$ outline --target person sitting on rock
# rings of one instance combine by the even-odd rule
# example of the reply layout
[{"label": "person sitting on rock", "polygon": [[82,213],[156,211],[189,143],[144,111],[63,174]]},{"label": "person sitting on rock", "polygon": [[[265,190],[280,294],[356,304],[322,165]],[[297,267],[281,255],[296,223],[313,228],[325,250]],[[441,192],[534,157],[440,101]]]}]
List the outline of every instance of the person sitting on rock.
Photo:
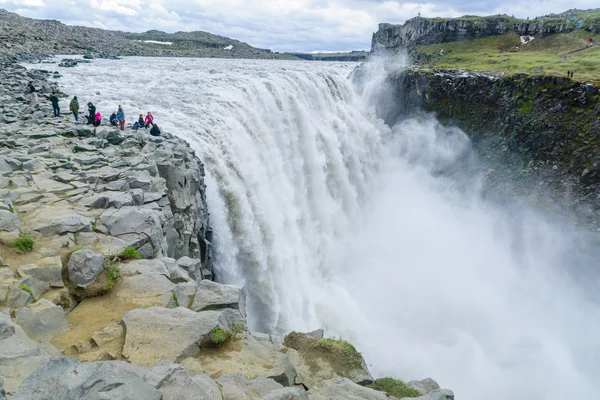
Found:
[{"label": "person sitting on rock", "polygon": [[55,91],[53,91],[50,97],[50,100],[52,104],[54,115],[56,117],[60,117],[60,113],[59,100],[58,96],[57,96]]},{"label": "person sitting on rock", "polygon": [[119,125],[118,124],[117,112],[115,111],[110,115],[109,120],[110,125],[115,126],[115,127]]},{"label": "person sitting on rock", "polygon": [[97,127],[101,124],[102,118],[100,112],[96,112],[94,122],[94,126]]},{"label": "person sitting on rock", "polygon": [[151,125],[154,125],[154,119],[153,115],[149,112],[148,112],[146,117],[144,121],[144,125],[146,129],[147,128]]},{"label": "person sitting on rock", "polygon": [[76,122],[77,120],[78,122],[79,104],[79,103],[77,99],[77,96],[74,96],[70,103],[69,107],[71,112],[73,113]]},{"label": "person sitting on rock", "polygon": [[88,110],[89,114],[87,117],[87,123],[88,125],[93,124],[91,125],[95,124],[96,107],[93,105],[94,104],[90,102],[86,105],[88,105]]},{"label": "person sitting on rock", "polygon": [[161,134],[161,132],[157,124],[153,124],[152,129],[151,127],[150,134],[153,136],[160,136]]},{"label": "person sitting on rock", "polygon": [[142,127],[144,127],[144,119],[143,114],[140,114],[138,121],[137,121],[132,125],[132,129],[137,130]]}]

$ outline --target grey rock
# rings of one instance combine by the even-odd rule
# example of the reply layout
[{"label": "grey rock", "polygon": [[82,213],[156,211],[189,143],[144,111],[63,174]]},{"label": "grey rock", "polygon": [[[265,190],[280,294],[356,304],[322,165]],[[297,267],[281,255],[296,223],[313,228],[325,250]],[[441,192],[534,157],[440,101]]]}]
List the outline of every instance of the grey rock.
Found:
[{"label": "grey rock", "polygon": [[166,361],[159,363],[150,371],[144,376],[144,380],[151,386],[160,391],[163,395],[163,400],[213,400],[222,399],[218,390],[215,391],[216,384],[210,385],[206,385],[205,380],[194,380],[181,365]]},{"label": "grey rock", "polygon": [[22,307],[34,301],[34,298],[27,292],[23,290],[18,287],[12,287],[8,292],[6,299],[6,306],[10,308],[17,308]]},{"label": "grey rock", "polygon": [[17,270],[22,277],[29,276],[35,279],[40,281],[45,282],[51,287],[60,288],[65,286],[62,280],[62,270],[61,266],[57,265],[45,266],[40,266],[33,264],[28,264],[26,265],[20,266]]},{"label": "grey rock", "polygon": [[133,260],[126,263],[121,266],[122,274],[127,275],[140,274],[151,273],[155,273],[163,275],[170,279],[170,273],[163,262],[160,260],[145,260],[141,259],[139,260]]},{"label": "grey rock", "polygon": [[186,282],[190,280],[189,273],[184,269],[180,267],[175,260],[171,258],[166,257],[161,259],[167,268],[169,272],[172,282]]},{"label": "grey rock", "polygon": [[78,214],[73,213],[66,215],[58,216],[44,215],[30,222],[30,228],[35,231],[39,232],[45,236],[50,236],[61,235],[65,233],[74,233],[82,231],[90,231],[92,226],[91,220]]},{"label": "grey rock", "polygon": [[314,331],[306,333],[306,335],[307,335],[315,339],[322,339],[324,336],[324,331],[323,329],[319,329]]},{"label": "grey rock", "polygon": [[197,355],[200,350],[200,344],[213,328],[223,325],[220,320],[222,312],[210,311],[198,313],[182,307],[171,309],[155,307],[151,308],[131,310],[122,318],[126,329],[126,336],[123,354],[130,362],[142,365],[152,366],[161,361],[168,361],[177,362],[191,356]]},{"label": "grey rock", "polygon": [[9,232],[17,230],[19,227],[19,218],[16,212],[4,210],[0,210],[0,231],[5,231]]},{"label": "grey rock", "polygon": [[283,387],[272,379],[247,380],[243,375],[239,374],[225,375],[217,379],[217,383],[220,385],[224,400],[257,399],[262,397],[275,390],[283,389]]},{"label": "grey rock", "polygon": [[3,377],[0,376],[0,400],[6,400],[6,393],[4,389],[4,381]]},{"label": "grey rock", "polygon": [[336,378],[320,382],[317,386],[310,388],[308,393],[311,400],[390,400],[387,394],[359,385],[346,378]]},{"label": "grey rock", "polygon": [[162,244],[163,234],[161,221],[155,212],[150,210],[139,209],[135,207],[123,207],[116,211],[112,210],[108,210],[103,213],[100,218],[101,222],[105,225],[112,236],[116,236],[126,241],[133,247],[139,249],[147,243],[151,249],[150,254],[142,254],[150,258],[163,254]]},{"label": "grey rock", "polygon": [[202,266],[202,261],[198,259],[193,259],[189,257],[185,256],[177,259],[177,265],[183,269],[188,272],[190,278],[198,281],[202,280],[202,274],[201,270]]},{"label": "grey rock", "polygon": [[53,359],[37,370],[23,382],[18,392],[12,400],[30,400],[34,399],[55,400],[66,400],[87,399],[91,400],[110,399],[127,399],[162,400],[162,394],[147,384],[141,377],[134,373],[121,368],[118,364],[107,362],[101,362],[83,363],[75,359],[63,357]]},{"label": "grey rock", "polygon": [[94,252],[90,250],[80,250],[74,252],[70,257],[67,266],[68,275],[71,282],[73,282],[79,288],[85,289],[91,285],[102,272],[105,267],[105,259],[103,255]]},{"label": "grey rock", "polygon": [[289,387],[281,389],[275,390],[262,397],[260,400],[309,400],[308,392],[301,386],[297,386],[295,387]]},{"label": "grey rock", "polygon": [[414,380],[407,382],[408,386],[418,391],[422,394],[426,394],[432,391],[436,390],[441,389],[438,383],[434,380],[430,378],[428,378],[418,381]]},{"label": "grey rock", "polygon": [[191,309],[195,311],[201,311],[205,309],[224,308],[230,308],[240,310],[240,304],[244,302],[239,300],[242,296],[242,290],[235,287],[221,284],[203,279],[198,285],[193,303]]},{"label": "grey rock", "polygon": [[30,338],[41,341],[47,341],[59,334],[68,331],[70,327],[65,314],[62,308],[45,299],[41,299],[30,306],[17,309],[15,313],[15,317],[16,323],[20,325]]},{"label": "grey rock", "polygon": [[0,267],[0,281],[14,278],[14,274],[15,275],[13,271],[10,267]]},{"label": "grey rock", "polygon": [[[450,390],[442,389],[439,389],[431,391],[424,395],[419,397],[413,398],[411,399],[426,400],[454,400],[454,393]],[[404,398],[401,400],[410,399],[408,398]]]},{"label": "grey rock", "polygon": [[[118,290],[115,294],[116,296],[129,301],[133,301],[137,303],[135,299],[144,299],[159,298],[160,305],[167,305],[172,296],[171,292],[176,286],[165,275],[151,272],[132,276],[124,276]],[[151,304],[157,304],[155,302]]]}]

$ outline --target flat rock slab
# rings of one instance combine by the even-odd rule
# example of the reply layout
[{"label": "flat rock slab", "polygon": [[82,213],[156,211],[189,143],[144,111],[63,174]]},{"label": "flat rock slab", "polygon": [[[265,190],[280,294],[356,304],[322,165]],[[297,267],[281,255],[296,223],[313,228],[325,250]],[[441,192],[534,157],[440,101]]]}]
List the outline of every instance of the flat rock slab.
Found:
[{"label": "flat rock slab", "polygon": [[242,289],[231,286],[221,284],[207,280],[202,280],[198,285],[193,303],[191,309],[195,311],[201,311],[205,309],[225,308],[240,309],[240,304],[244,304],[244,300],[241,300],[242,294]]},{"label": "flat rock slab", "polygon": [[387,394],[365,387],[359,385],[346,378],[339,378],[320,382],[319,384],[309,390],[309,396],[311,400],[357,400],[361,399],[368,400],[389,400],[390,398]]},{"label": "flat rock slab", "polygon": [[110,235],[118,237],[131,244],[132,247],[138,248],[147,243],[150,244],[153,250],[151,255],[155,255],[160,252],[162,243],[163,235],[162,224],[156,212],[135,207],[123,207],[116,211],[111,209],[106,211],[101,215],[100,220],[108,229]]},{"label": "flat rock slab", "polygon": [[4,210],[0,210],[0,231],[12,232],[19,229],[19,218],[16,212],[12,211]]},{"label": "flat rock slab", "polygon": [[12,400],[23,400],[42,399],[46,400],[87,399],[130,399],[163,400],[162,394],[150,386],[139,375],[119,367],[119,364],[108,362],[100,362],[84,363],[72,358],[61,357],[53,359],[36,371],[22,383],[21,387]]},{"label": "flat rock slab", "polygon": [[90,231],[92,227],[92,223],[91,220],[76,213],[71,213],[69,214],[56,216],[52,215],[43,214],[34,219],[30,223],[30,227],[31,229],[40,233],[44,236],[51,236],[60,235],[66,233],[75,233],[81,231]]},{"label": "flat rock slab", "polygon": [[165,361],[158,364],[144,376],[144,380],[163,394],[165,400],[174,399],[215,400],[222,400],[219,389],[216,383],[206,375],[198,377],[191,377],[185,369],[181,365]]},{"label": "flat rock slab", "polygon": [[61,266],[57,265],[45,266],[40,266],[33,264],[28,264],[26,265],[20,266],[17,270],[22,277],[29,276],[37,280],[48,283],[50,287],[59,288],[65,287],[62,278],[62,270]]},{"label": "flat rock slab", "polygon": [[200,348],[200,344],[213,328],[221,325],[220,321],[221,313],[216,311],[197,313],[182,307],[172,309],[153,307],[149,308],[132,310],[125,315],[122,320],[125,326],[126,333],[125,343],[123,349],[123,356],[133,363],[149,366],[153,366],[157,363],[163,361],[177,362],[187,357],[198,355]]},{"label": "flat rock slab", "polygon": [[59,306],[45,299],[41,299],[27,307],[20,308],[15,311],[15,317],[16,323],[22,327],[29,337],[36,340],[43,341],[47,341],[59,334],[68,331],[70,327],[63,309]]},{"label": "flat rock slab", "polygon": [[123,275],[133,275],[140,274],[155,273],[163,275],[170,279],[170,273],[163,261],[154,259],[156,260],[133,260],[128,262],[121,265],[121,271]]},{"label": "flat rock slab", "polygon": [[224,399],[234,400],[259,399],[271,392],[283,388],[280,384],[271,379],[267,379],[247,380],[242,374],[234,374],[221,377],[217,379],[217,383],[221,386],[221,389]]},{"label": "flat rock slab", "polygon": [[156,304],[156,300],[162,304],[166,305],[172,296],[172,291],[176,285],[168,279],[165,275],[151,272],[143,274],[123,277],[122,281],[115,290],[115,295],[120,298],[126,299],[134,304],[141,304],[146,305],[145,299],[148,299]]}]

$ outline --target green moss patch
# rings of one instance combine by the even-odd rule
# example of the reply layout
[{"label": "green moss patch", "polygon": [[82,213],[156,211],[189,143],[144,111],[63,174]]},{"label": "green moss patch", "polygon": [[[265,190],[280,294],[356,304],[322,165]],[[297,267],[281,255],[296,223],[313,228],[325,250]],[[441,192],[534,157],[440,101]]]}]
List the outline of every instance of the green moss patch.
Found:
[{"label": "green moss patch", "polygon": [[371,384],[367,386],[372,389],[384,392],[393,397],[400,399],[408,397],[413,398],[423,396],[420,392],[410,387],[402,381],[387,377],[378,379]]}]

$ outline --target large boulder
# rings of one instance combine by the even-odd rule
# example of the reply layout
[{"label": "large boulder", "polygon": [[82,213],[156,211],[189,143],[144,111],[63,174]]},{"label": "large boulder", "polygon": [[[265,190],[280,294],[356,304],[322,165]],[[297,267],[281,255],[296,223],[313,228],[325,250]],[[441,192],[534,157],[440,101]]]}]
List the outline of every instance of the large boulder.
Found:
[{"label": "large boulder", "polygon": [[140,253],[148,258],[152,258],[164,255],[165,251],[163,248],[163,233],[161,221],[156,212],[148,209],[139,209],[136,207],[123,207],[118,210],[109,209],[101,215],[100,220],[106,227],[111,235],[118,237],[127,242],[129,246],[139,249]]},{"label": "large boulder", "polygon": [[316,385],[310,388],[309,393],[310,400],[389,400],[390,398],[387,394],[368,388],[359,385],[346,378],[336,378],[320,382]]},{"label": "large boulder", "polygon": [[303,379],[303,384],[310,388],[320,381],[341,377],[350,379],[351,381],[360,385],[368,385],[374,381],[361,354],[349,343],[343,340],[327,339],[316,339],[305,334],[293,332],[284,338],[284,346],[296,350],[296,352],[288,352],[289,359]]},{"label": "large boulder", "polygon": [[220,284],[209,280],[202,280],[197,287],[193,303],[191,309],[195,311],[200,311],[208,309],[213,309],[230,308],[239,310],[242,315],[245,315],[245,311],[240,306],[245,304],[245,300],[243,298],[243,293],[242,289],[227,285]]},{"label": "large boulder", "polygon": [[4,231],[11,232],[19,229],[19,219],[17,214],[13,211],[4,210],[0,210],[0,231]]},{"label": "large boulder", "polygon": [[148,384],[139,375],[119,367],[119,364],[108,362],[100,362],[84,363],[72,358],[61,357],[53,359],[37,370],[23,382],[13,400],[23,400],[42,399],[46,400],[107,399],[128,399],[163,400],[162,394]]},{"label": "large boulder", "polygon": [[45,299],[41,299],[27,307],[20,308],[15,311],[15,319],[18,325],[22,327],[29,337],[41,341],[47,341],[59,334],[68,331],[70,327],[65,314],[63,308]]},{"label": "large boulder", "polygon": [[22,381],[51,359],[51,355],[39,348],[40,344],[30,339],[21,328],[13,323],[7,310],[0,312],[0,376],[4,377],[4,389],[8,395],[14,394],[18,389]]},{"label": "large boulder", "polygon": [[427,378],[419,381],[414,380],[407,382],[407,386],[408,386],[418,391],[422,394],[426,394],[435,390],[441,389],[438,383],[434,380],[430,378]]},{"label": "large boulder", "polygon": [[158,364],[144,376],[145,381],[163,394],[163,400],[221,400],[222,398],[218,387],[215,382],[206,375],[203,375],[191,377],[185,369],[181,365],[165,361]]},{"label": "large boulder", "polygon": [[105,267],[105,258],[102,254],[96,253],[90,250],[79,250],[72,253],[69,259],[67,266],[69,280],[79,288],[81,289],[85,289],[89,287],[103,271]]},{"label": "large boulder", "polygon": [[90,219],[75,213],[71,213],[60,215],[42,213],[30,222],[30,227],[31,229],[40,233],[44,236],[49,236],[60,235],[66,233],[76,233],[82,231],[90,231],[92,227],[92,222]]},{"label": "large boulder", "polygon": [[172,309],[153,307],[142,309],[135,309],[125,314],[122,320],[126,330],[126,336],[123,351],[123,356],[133,363],[152,366],[161,361],[177,362],[187,357],[194,356],[200,352],[200,345],[213,328],[220,327],[229,328],[220,311],[209,311],[198,313],[182,307]]}]

